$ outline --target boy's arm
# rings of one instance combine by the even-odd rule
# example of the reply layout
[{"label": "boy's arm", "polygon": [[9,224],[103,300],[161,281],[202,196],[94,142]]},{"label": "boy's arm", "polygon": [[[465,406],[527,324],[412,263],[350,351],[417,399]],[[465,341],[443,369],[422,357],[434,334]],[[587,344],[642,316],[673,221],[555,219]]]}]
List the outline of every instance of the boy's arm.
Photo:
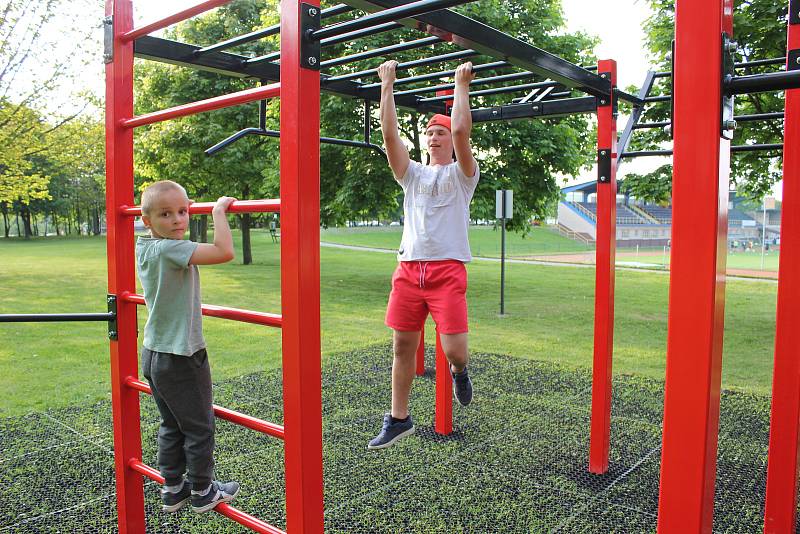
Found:
[{"label": "boy's arm", "polygon": [[214,244],[199,244],[192,255],[189,261],[190,264],[201,265],[218,264],[227,262],[233,259],[235,255],[233,245],[232,236],[227,217],[226,212],[231,203],[235,201],[235,198],[227,197],[220,197],[217,201],[212,211],[212,216],[214,224]]},{"label": "boy's arm", "polygon": [[409,165],[410,159],[407,148],[400,138],[393,89],[396,73],[397,62],[392,60],[379,65],[378,72],[381,82],[380,119],[382,133],[390,167],[398,180],[402,179]]},{"label": "boy's arm", "polygon": [[459,167],[464,175],[468,177],[473,177],[477,169],[477,163],[473,155],[470,142],[472,123],[471,112],[469,102],[469,84],[474,78],[471,62],[466,62],[457,68],[455,74],[455,80],[454,103],[451,115],[453,145]]}]

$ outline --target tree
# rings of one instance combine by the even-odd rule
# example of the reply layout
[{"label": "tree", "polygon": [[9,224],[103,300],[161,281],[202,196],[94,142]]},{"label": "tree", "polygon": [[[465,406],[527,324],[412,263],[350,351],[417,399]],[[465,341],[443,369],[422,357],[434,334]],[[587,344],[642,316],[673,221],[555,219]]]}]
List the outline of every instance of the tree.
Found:
[{"label": "tree", "polygon": [[[202,150],[242,128],[258,125],[257,105],[252,104],[150,126],[136,135],[137,183],[141,184],[158,179],[176,179],[202,200],[213,200],[218,194],[248,191],[252,195],[277,196],[279,192],[278,142],[262,138],[244,138],[209,159]],[[574,174],[591,160],[593,136],[585,115],[563,118],[511,123],[475,124],[473,137],[483,177],[475,194],[472,212],[474,218],[493,218],[495,188],[514,188],[517,214],[510,227],[525,228],[530,217],[543,218],[559,196],[557,176]],[[321,224],[336,226],[355,219],[384,220],[397,218],[402,211],[398,201],[402,195],[384,159],[372,151],[324,144],[321,148]],[[591,63],[592,39],[584,35],[558,35],[564,24],[560,2],[540,0],[486,0],[478,7],[469,4],[456,10],[574,62]],[[137,66],[137,114],[250,87],[253,83],[204,72],[159,64]],[[277,22],[275,4],[252,1],[238,2],[177,26],[171,36],[198,45],[210,44]],[[321,101],[321,135],[345,139],[363,138],[363,101],[322,94]],[[324,48],[325,60],[420,37],[416,31],[404,29]],[[412,158],[420,160],[420,135],[425,118],[401,109],[399,119],[401,132],[410,142]],[[234,52],[252,56],[265,54],[278,48],[277,36],[240,46]],[[400,61],[456,50],[451,44],[440,44],[430,48],[396,53],[391,58]],[[378,58],[325,71],[330,74],[344,73],[376,66],[386,58]],[[271,101],[267,105],[267,128],[278,129],[279,101]],[[473,98],[473,108],[510,102],[508,96]],[[372,142],[381,145],[376,103],[371,106]],[[403,75],[413,76],[432,69],[407,70]],[[433,70],[455,68],[455,63],[436,65]],[[338,19],[326,19],[326,25]]]},{"label": "tree", "polygon": [[[751,0],[737,3],[734,15],[734,35],[740,46],[736,54],[736,62],[786,57],[787,3]],[[733,154],[731,161],[731,184],[739,194],[759,202],[780,178],[780,152],[749,152]],[[674,31],[674,0],[648,0],[654,13],[646,23],[647,45],[658,70],[671,70],[669,58]],[[783,129],[778,121],[741,122],[734,133],[733,145],[782,143]],[[735,97],[735,115],[741,115],[783,110],[783,93],[758,93]],[[632,193],[638,191],[645,194],[648,186],[671,195],[671,164],[646,175],[630,175],[624,180],[621,190]],[[664,132],[652,130],[634,138],[636,149],[655,149],[668,138]],[[669,105],[651,106],[642,121],[661,121],[669,119]],[[767,71],[771,67],[751,67],[737,74],[753,74]],[[656,94],[669,94],[668,84],[657,87]]]}]

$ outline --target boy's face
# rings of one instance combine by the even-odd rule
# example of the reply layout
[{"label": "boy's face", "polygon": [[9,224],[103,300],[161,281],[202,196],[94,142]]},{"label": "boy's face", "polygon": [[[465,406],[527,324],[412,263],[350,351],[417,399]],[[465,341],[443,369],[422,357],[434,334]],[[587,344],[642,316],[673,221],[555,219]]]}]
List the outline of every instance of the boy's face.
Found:
[{"label": "boy's face", "polygon": [[453,149],[452,134],[447,128],[439,125],[433,125],[426,130],[426,145],[432,160],[437,161],[445,160],[450,161],[452,160]]},{"label": "boy's face", "polygon": [[160,194],[152,204],[149,215],[143,215],[142,219],[145,225],[150,231],[152,237],[168,239],[182,239],[189,224],[189,206],[191,202],[186,196],[184,192],[178,189],[170,189]]}]

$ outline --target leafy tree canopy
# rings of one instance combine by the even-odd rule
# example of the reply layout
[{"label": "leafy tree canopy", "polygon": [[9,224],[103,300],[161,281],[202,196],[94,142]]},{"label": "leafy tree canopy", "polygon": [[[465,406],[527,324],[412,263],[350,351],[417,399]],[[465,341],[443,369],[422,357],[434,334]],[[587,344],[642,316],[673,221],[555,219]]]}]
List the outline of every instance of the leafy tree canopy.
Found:
[{"label": "leafy tree canopy", "polygon": [[[185,184],[192,195],[211,200],[221,193],[240,194],[248,187],[251,195],[278,196],[278,141],[248,136],[209,158],[202,151],[240,129],[258,125],[258,111],[256,103],[148,126],[136,133],[137,178],[139,185],[159,179],[173,179]],[[593,158],[594,134],[585,115],[547,120],[476,124],[473,129],[473,142],[483,174],[472,207],[473,218],[494,218],[495,188],[514,189],[516,215],[510,226],[523,229],[531,217],[544,218],[559,197],[557,176],[575,174]],[[321,145],[321,217],[324,225],[339,225],[348,220],[396,218],[401,211],[398,201],[402,192],[392,178],[386,161],[373,151],[330,145]],[[542,0],[483,0],[456,10],[578,64],[591,64],[595,60],[589,52],[596,41],[583,34],[563,34],[564,21],[560,1]],[[147,61],[136,66],[136,113],[142,113],[252,87],[252,82]],[[207,45],[278,22],[275,1],[240,1],[178,26],[170,36],[190,44]],[[363,102],[325,94],[321,98],[321,136],[363,140]],[[400,30],[324,48],[323,59],[343,56],[421,37],[413,30]],[[420,134],[425,118],[400,109],[400,132],[409,142],[412,158],[422,160]],[[277,36],[240,46],[231,51],[249,56],[258,56],[280,48]],[[439,44],[428,48],[396,53],[392,58],[401,62],[456,49],[450,44]],[[331,74],[353,72],[376,66],[386,58],[375,59],[326,70]],[[267,105],[267,128],[279,130],[279,103],[276,99]],[[472,98],[473,108],[510,102],[508,96]],[[372,142],[381,144],[376,102],[372,104]],[[402,72],[403,77],[456,67],[453,63]],[[324,21],[328,24],[349,17],[345,15]],[[361,81],[376,82],[375,76]]]},{"label": "leafy tree canopy", "polygon": [[[734,36],[740,46],[736,56],[737,62],[786,57],[787,3],[764,0],[736,1],[734,17]],[[757,201],[770,192],[772,187],[780,178],[780,151],[735,153],[731,159],[731,185],[741,195]],[[671,70],[669,57],[674,31],[674,0],[648,0],[654,13],[646,23],[647,46],[659,70]],[[670,165],[662,167],[647,175],[628,175],[622,185],[623,190],[647,200],[664,201],[670,199],[672,174]],[[734,134],[733,145],[782,143],[783,135],[782,122],[771,121],[740,122]],[[783,93],[762,93],[736,96],[735,114],[740,115],[782,111],[784,106]],[[634,149],[648,149],[656,148],[668,138],[664,132],[652,130],[634,137]],[[643,122],[669,120],[669,103],[654,106],[644,115]],[[753,67],[738,70],[738,75],[753,74],[775,70],[776,66],[766,67]],[[668,78],[656,88],[655,94],[669,94]]]}]

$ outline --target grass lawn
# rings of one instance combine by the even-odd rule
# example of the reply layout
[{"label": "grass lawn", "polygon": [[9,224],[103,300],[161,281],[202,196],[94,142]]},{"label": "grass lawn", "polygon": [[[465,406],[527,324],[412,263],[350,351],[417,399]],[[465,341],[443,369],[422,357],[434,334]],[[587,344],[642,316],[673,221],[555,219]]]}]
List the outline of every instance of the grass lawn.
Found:
[{"label": "grass lawn", "polygon": [[[528,256],[534,254],[553,254],[583,252],[594,248],[562,236],[547,228],[536,227],[525,237],[515,232],[506,231],[506,255],[511,256]],[[321,241],[349,245],[364,246],[397,250],[401,241],[402,227],[360,227],[356,228],[333,228],[322,231]],[[472,253],[476,256],[501,257],[501,230],[486,226],[471,226],[469,230],[469,240]]]},{"label": "grass lawn", "polygon": [[[737,252],[729,253],[727,257],[727,267],[734,269],[761,270],[761,255],[760,250],[753,252]],[[641,251],[638,256],[632,256],[618,257],[618,262],[639,262],[659,265],[663,265],[665,261],[665,257],[663,251],[649,251]],[[779,254],[777,251],[770,251],[765,253],[763,271],[778,271]],[[669,249],[666,254],[666,263],[669,264]],[[617,249],[618,252],[628,252],[628,249]]]},{"label": "grass lawn", "polygon": [[[506,317],[499,318],[499,263],[476,261],[469,265],[470,346],[473,350],[560,363],[572,368],[589,368],[592,358],[594,272],[592,268],[507,264]],[[105,323],[0,323],[0,417],[106,399],[109,395],[109,362]],[[104,238],[33,239],[29,242],[0,239],[0,313],[82,312],[105,311],[106,271]],[[382,324],[390,277],[397,260],[392,254],[325,248],[321,249],[322,341],[325,357],[389,340],[389,330]],[[771,381],[776,284],[769,282],[728,281],[722,386],[768,395]],[[663,380],[665,353],[668,277],[661,273],[618,271],[614,370]],[[267,232],[254,232],[254,265],[229,264],[202,268],[203,302],[274,312],[280,310],[279,246],[272,244]],[[204,323],[216,381],[280,367],[280,333],[274,329],[209,318]],[[147,312],[140,312],[140,330]],[[427,329],[428,341],[432,342],[432,328]]]}]

